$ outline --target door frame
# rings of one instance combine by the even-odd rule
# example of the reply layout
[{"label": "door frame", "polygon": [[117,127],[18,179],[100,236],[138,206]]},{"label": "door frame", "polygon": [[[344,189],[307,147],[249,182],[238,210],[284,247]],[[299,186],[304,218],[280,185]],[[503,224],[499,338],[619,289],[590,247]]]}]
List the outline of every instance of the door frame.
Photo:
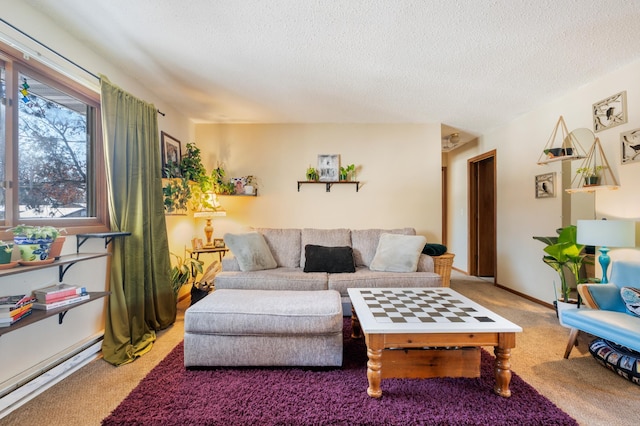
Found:
[{"label": "door frame", "polygon": [[492,237],[493,259],[493,272],[494,284],[497,283],[497,187],[496,183],[497,161],[497,153],[495,149],[479,155],[468,160],[468,227],[469,231],[468,240],[468,267],[469,275],[473,276],[477,276],[478,272],[478,266],[477,258],[479,254],[478,249],[479,232],[476,218],[478,214],[478,188],[479,180],[476,172],[479,163],[491,158],[493,159],[493,182],[490,184],[493,191],[493,227],[494,231]]}]

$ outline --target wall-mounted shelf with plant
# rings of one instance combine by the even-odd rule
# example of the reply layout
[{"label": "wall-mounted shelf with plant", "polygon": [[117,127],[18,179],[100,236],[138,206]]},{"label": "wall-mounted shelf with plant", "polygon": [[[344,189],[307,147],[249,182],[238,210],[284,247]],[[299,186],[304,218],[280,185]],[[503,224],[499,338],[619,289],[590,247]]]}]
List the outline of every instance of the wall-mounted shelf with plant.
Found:
[{"label": "wall-mounted shelf with plant", "polygon": [[551,162],[573,160],[585,158],[585,153],[581,143],[591,143],[593,140],[593,133],[588,129],[579,129],[569,132],[562,116],[560,116],[538,160],[538,164],[546,164]]},{"label": "wall-mounted shelf with plant", "polygon": [[596,137],[586,157],[580,167],[576,169],[576,174],[573,179],[571,184],[571,188],[565,190],[567,193],[580,192],[591,192],[602,189],[618,189],[619,185],[610,167],[602,148],[599,138]]}]

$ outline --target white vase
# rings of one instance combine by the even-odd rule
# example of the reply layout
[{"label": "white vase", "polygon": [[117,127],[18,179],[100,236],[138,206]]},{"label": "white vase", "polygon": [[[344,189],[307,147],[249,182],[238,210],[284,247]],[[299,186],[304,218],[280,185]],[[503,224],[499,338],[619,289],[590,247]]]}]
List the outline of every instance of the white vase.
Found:
[{"label": "white vase", "polygon": [[557,316],[561,326],[568,328],[572,328],[570,327],[565,325],[562,320],[561,312],[565,310],[579,308],[577,301],[571,300],[573,301],[566,302],[558,300],[554,302],[554,303],[556,307]]}]

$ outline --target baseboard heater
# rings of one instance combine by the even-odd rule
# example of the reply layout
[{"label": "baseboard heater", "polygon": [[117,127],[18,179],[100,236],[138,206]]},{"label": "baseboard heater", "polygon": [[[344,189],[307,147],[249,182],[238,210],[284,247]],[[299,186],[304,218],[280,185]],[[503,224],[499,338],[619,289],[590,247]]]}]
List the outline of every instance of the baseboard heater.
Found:
[{"label": "baseboard heater", "polygon": [[95,359],[99,358],[102,346],[103,334],[98,337],[94,338],[67,354],[62,358],[48,364],[38,369],[18,382],[11,385],[4,389],[0,390],[0,419],[26,403],[82,367]]}]

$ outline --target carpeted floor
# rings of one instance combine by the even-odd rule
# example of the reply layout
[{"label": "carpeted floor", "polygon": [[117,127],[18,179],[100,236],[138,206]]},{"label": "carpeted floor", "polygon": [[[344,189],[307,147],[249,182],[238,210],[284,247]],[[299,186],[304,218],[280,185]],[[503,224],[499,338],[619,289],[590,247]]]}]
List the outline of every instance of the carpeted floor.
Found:
[{"label": "carpeted floor", "polygon": [[511,384],[512,398],[502,398],[493,393],[494,380],[493,373],[494,358],[485,351],[482,352],[481,377],[476,379],[452,378],[422,380],[402,379],[386,379],[382,381],[383,397],[378,400],[367,396],[366,348],[362,339],[350,339],[351,329],[350,321],[346,318],[344,328],[344,362],[342,368],[224,368],[185,370],[183,362],[183,347],[180,343],[132,392],[105,421],[102,425],[147,424],[178,425],[405,425],[485,425],[490,424],[511,425],[577,425],[576,421],[563,412],[514,373]]},{"label": "carpeted floor", "polygon": [[[640,388],[598,364],[588,352],[589,336],[580,334],[579,343],[568,360],[562,359],[569,331],[559,325],[554,311],[496,287],[489,281],[467,276],[454,270],[451,283],[452,288],[522,327],[524,332],[518,334],[516,346],[512,352],[511,364],[514,372],[582,425],[595,426],[636,426],[640,401]],[[130,393],[183,339],[183,314],[188,304],[188,299],[179,304],[179,314],[174,326],[160,332],[152,350],[133,363],[115,367],[101,360],[94,361],[1,419],[0,424],[10,426],[28,424],[54,426],[76,426],[99,425]]]}]

